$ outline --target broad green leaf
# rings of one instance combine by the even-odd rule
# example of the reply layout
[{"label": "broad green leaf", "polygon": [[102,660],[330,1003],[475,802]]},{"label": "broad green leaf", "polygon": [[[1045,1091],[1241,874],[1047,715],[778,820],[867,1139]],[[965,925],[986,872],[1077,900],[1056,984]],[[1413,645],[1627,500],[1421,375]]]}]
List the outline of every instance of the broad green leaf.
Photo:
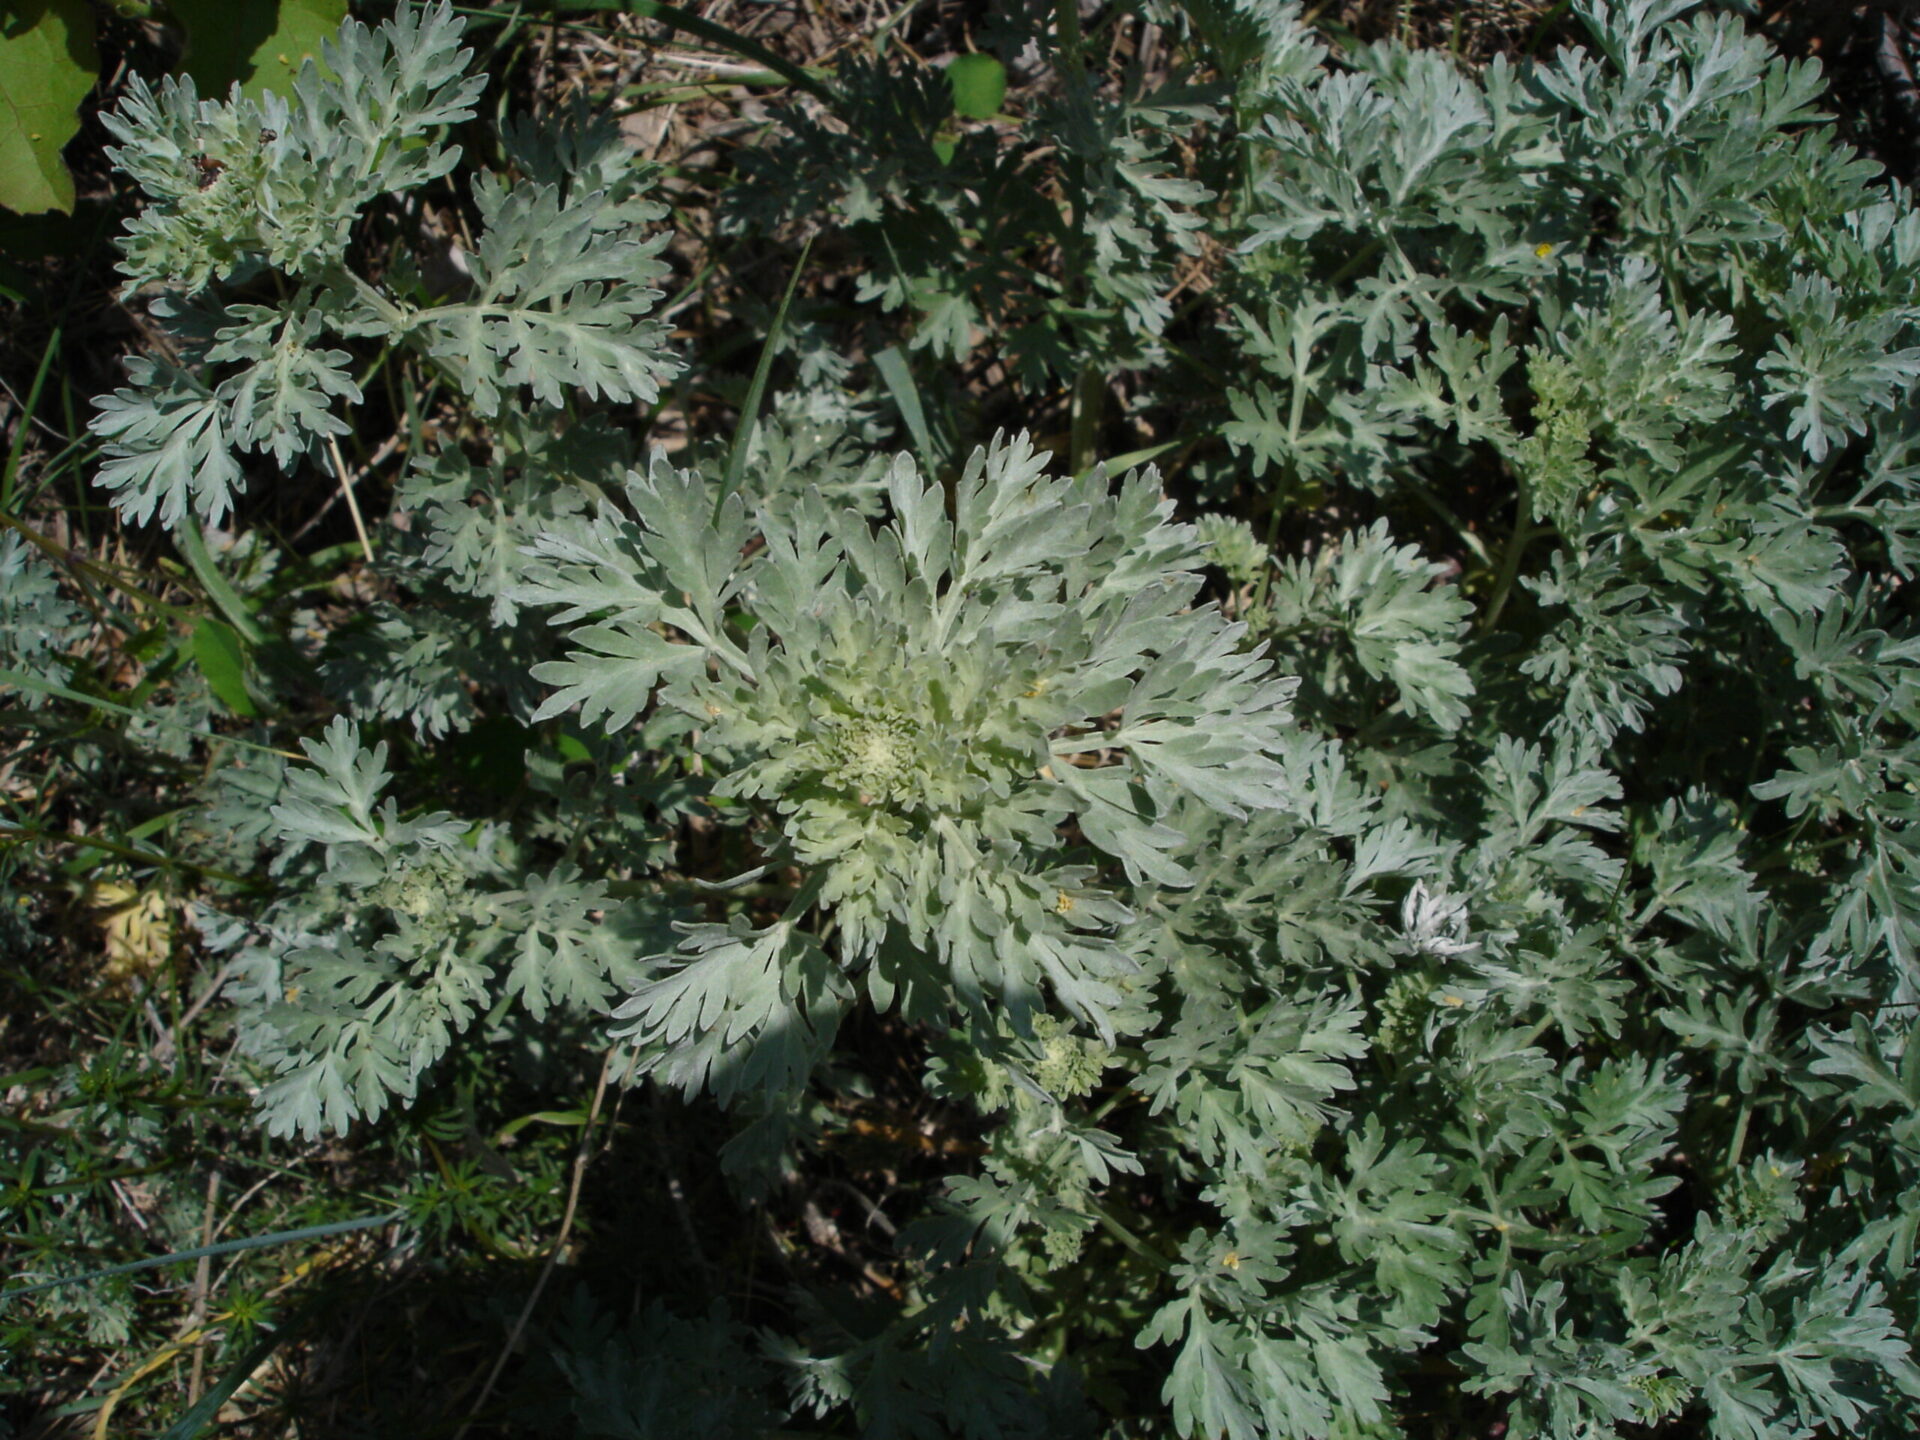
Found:
[{"label": "broad green leaf", "polygon": [[99,69],[91,16],[84,0],[19,0],[0,15],[0,204],[22,213],[71,212],[75,198],[74,181],[60,154],[79,128],[78,107],[92,89]]},{"label": "broad green leaf", "polygon": [[203,94],[223,98],[237,81],[250,99],[268,92],[291,94],[293,78],[307,58],[320,59],[322,42],[334,40],[347,13],[346,0],[281,0],[237,5],[216,0],[170,0],[169,9],[188,32],[183,66]]},{"label": "broad green leaf", "polygon": [[1007,87],[1006,71],[999,61],[984,53],[959,56],[947,68],[947,75],[952,87],[955,111],[966,118],[984,120],[996,115],[1004,99]]},{"label": "broad green leaf", "polygon": [[244,658],[238,636],[231,627],[211,616],[198,621],[192,636],[193,658],[216,696],[235,715],[252,716],[256,711],[244,682]]}]

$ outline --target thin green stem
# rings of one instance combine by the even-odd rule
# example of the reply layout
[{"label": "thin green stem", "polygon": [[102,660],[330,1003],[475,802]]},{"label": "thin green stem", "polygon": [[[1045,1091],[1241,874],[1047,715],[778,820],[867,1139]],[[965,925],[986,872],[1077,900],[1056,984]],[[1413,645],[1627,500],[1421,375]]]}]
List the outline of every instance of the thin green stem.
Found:
[{"label": "thin green stem", "polygon": [[1376,237],[1360,248],[1335,274],[1329,282],[1329,288],[1336,288],[1356,274],[1376,257],[1384,247],[1385,243],[1382,238]]},{"label": "thin green stem", "polygon": [[268,643],[270,637],[254,618],[245,600],[220,571],[207,547],[197,520],[188,513],[175,528],[176,545],[218,609],[250,645],[259,646]]},{"label": "thin green stem", "polygon": [[1483,540],[1468,527],[1459,514],[1422,481],[1410,474],[1402,474],[1400,482],[1449,526],[1472,554],[1476,561],[1484,567],[1491,568],[1494,562]]},{"label": "thin green stem", "polygon": [[1162,1273],[1170,1273],[1173,1262],[1149,1245],[1126,1226],[1104,1205],[1098,1201],[1090,1199],[1086,1202],[1089,1211],[1107,1232],[1126,1248]]},{"label": "thin green stem", "polygon": [[1084,70],[1083,42],[1077,0],[1055,0],[1055,15],[1059,48],[1069,70],[1078,75]]},{"label": "thin green stem", "polygon": [[1738,1166],[1742,1157],[1752,1115],[1752,1099],[1748,1097],[1742,1100],[1725,1162],[1725,1169],[1730,1172]]},{"label": "thin green stem", "polygon": [[733,443],[729,452],[723,483],[716,496],[714,511],[716,520],[727,498],[736,493],[744,476],[748,455],[758,423],[759,412],[770,375],[773,358],[778,349],[793,300],[810,255],[813,239],[810,235],[803,244],[778,307],[769,326],[743,405]]},{"label": "thin green stem", "polygon": [[31,841],[71,846],[77,849],[93,849],[122,858],[170,870],[184,870],[228,883],[254,888],[257,882],[227,871],[98,837],[48,831],[39,827],[8,820],[0,820],[0,845],[10,841]]},{"label": "thin green stem", "polygon": [[[370,283],[356,273],[340,267],[333,278],[344,279],[357,296],[372,309],[377,316],[393,330],[396,340],[411,330],[417,318],[417,312],[402,307],[389,299]],[[434,312],[443,314],[464,307],[441,307]]]},{"label": "thin green stem", "polygon": [[1501,558],[1493,589],[1479,629],[1484,633],[1490,633],[1496,624],[1510,596],[1518,577],[1524,552],[1533,540],[1555,533],[1550,527],[1536,527],[1531,524],[1532,512],[1530,489],[1525,475],[1516,475],[1517,490],[1514,524]]},{"label": "thin green stem", "polygon": [[322,1238],[383,1226],[404,1218],[404,1212],[396,1210],[376,1216],[276,1232],[261,1236],[244,1238],[172,1253],[164,1256],[132,1262],[7,1290],[0,1299],[13,1299],[23,1295],[120,1274],[131,1273],[194,1259]]},{"label": "thin green stem", "polygon": [[1104,394],[1106,376],[1096,367],[1088,364],[1080,373],[1073,388],[1070,407],[1069,472],[1078,475],[1090,468],[1100,421],[1101,401]]},{"label": "thin green stem", "polygon": [[0,479],[0,512],[13,510],[16,478],[26,447],[26,443],[53,360],[61,345],[63,330],[56,325],[42,350],[41,357],[26,397],[20,407],[20,418]]}]

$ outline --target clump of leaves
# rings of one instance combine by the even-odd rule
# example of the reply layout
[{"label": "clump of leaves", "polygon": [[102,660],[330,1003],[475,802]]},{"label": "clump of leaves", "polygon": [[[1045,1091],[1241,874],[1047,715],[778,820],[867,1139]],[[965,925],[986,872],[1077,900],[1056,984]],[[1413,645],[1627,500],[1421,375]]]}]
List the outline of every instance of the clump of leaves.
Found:
[{"label": "clump of leaves", "polygon": [[[661,218],[615,137],[588,124],[514,130],[504,143],[519,182],[476,176],[473,293],[449,299],[357,262],[354,216],[453,171],[475,96],[451,10],[406,8],[379,33],[352,26],[287,99],[201,103],[186,86],[133,94],[120,159],[155,201],[131,233],[129,276],[160,288],[181,359],[148,359],[97,421],[123,512],[177,526],[239,510],[244,453],[293,463],[340,432],[359,383],[322,337],[408,349],[463,397],[468,433],[420,442],[377,607],[321,658],[340,715],[283,764],[308,716],[265,715],[284,752],[232,774],[206,803],[204,857],[256,869],[200,918],[240,976],[228,994],[268,1130],[376,1134],[464,1056],[506,1051],[533,1073],[596,1047],[732,1137],[723,1169],[803,1216],[787,1309],[760,1300],[757,1220],[726,1238],[761,1336],[644,1311],[623,1331],[580,1308],[543,1373],[605,1434],[811,1423],[869,1435],[1335,1437],[1447,1429],[1578,1440],[1674,1425],[1747,1440],[1913,1433],[1919,985],[1915,719],[1920,216],[1826,127],[1815,66],[1783,62],[1735,18],[1664,0],[1576,6],[1595,45],[1478,71],[1391,43],[1335,55],[1289,6],[1188,4],[1162,17],[1204,88],[1104,87],[1076,9],[1019,8],[999,33],[1043,78],[986,99],[990,70],[847,61],[742,169],[729,224],[826,218],[871,241],[852,317],[811,316],[793,391],[725,466],[648,459],[624,422],[576,423],[567,403],[649,401],[676,367],[650,314]],[[1008,397],[1071,380],[1065,477],[1025,435],[965,445],[965,406],[923,403],[893,338],[904,314],[923,377],[990,344]],[[825,1139],[885,1093],[915,1114],[913,1160],[880,1169],[900,1222],[857,1252],[819,1202],[862,1177]],[[1182,524],[1153,471],[1112,480],[1092,462],[1105,404],[1194,430],[1166,484],[1210,513]],[[440,796],[433,743],[504,735],[501,784]],[[868,355],[928,466],[895,455],[854,383]],[[14,616],[59,618],[60,598],[17,549]],[[678,1208],[704,1286],[725,1214]],[[1176,262],[1231,254],[1177,309]]]},{"label": "clump of leaves", "polygon": [[[485,417],[499,413],[505,393],[557,408],[567,392],[651,401],[675,369],[651,311],[665,237],[645,230],[665,212],[641,196],[648,179],[608,127],[556,133],[511,132],[508,151],[521,183],[497,175],[476,177],[473,200],[480,224],[468,296],[439,304],[420,290],[416,269],[403,265],[380,286],[351,267],[346,247],[357,217],[376,200],[420,188],[454,171],[462,151],[445,140],[448,127],[471,118],[484,78],[468,74],[471,52],[458,46],[465,23],[444,4],[424,9],[405,6],[376,32],[352,20],[295,78],[293,96],[199,100],[191,78],[167,78],[156,93],[136,75],[119,110],[103,117],[121,144],[109,154],[148,198],[123,241],[128,282],[160,289],[153,306],[180,358],[131,360],[129,386],[104,399],[93,426],[111,457],[98,476],[127,518],[177,525],[193,514],[218,522],[245,487],[242,454],[269,453],[284,471],[349,428],[336,409],[362,400],[349,353],[324,340],[370,339],[425,355]],[[274,303],[221,299],[215,287],[256,282],[264,270],[283,277]]]},{"label": "clump of leaves", "polygon": [[[541,709],[624,727],[656,696],[697,728],[696,748],[721,770],[714,794],[760,802],[777,825],[766,868],[797,864],[808,878],[777,927],[697,926],[668,970],[623,1006],[635,1036],[689,1090],[731,1054],[722,1094],[753,1082],[795,1084],[833,1035],[829,1016],[849,995],[841,976],[865,970],[873,1000],[930,1019],[955,998],[976,1011],[991,997],[1022,1023],[1046,996],[1111,1039],[1136,967],[1111,937],[1130,912],[1100,877],[1099,858],[1119,864],[1129,880],[1184,884],[1188,873],[1166,854],[1181,838],[1162,818],[1183,794],[1235,817],[1283,802],[1282,772],[1268,754],[1285,725],[1290,684],[1238,644],[1244,629],[1192,603],[1199,586],[1193,530],[1171,522],[1153,473],[1129,476],[1113,494],[1100,471],[1079,480],[1051,479],[1029,440],[1017,436],[974,452],[948,500],[902,456],[886,480],[891,519],[881,527],[812,493],[751,527],[740,496],[715,501],[697,475],[656,463],[624,486],[634,520],[604,504],[594,520],[541,536],[523,598],[556,606],[576,649],[534,671],[557,690]],[[838,964],[797,922],[816,904],[830,915]],[[1078,864],[1061,837],[1070,825],[1093,847]]]}]

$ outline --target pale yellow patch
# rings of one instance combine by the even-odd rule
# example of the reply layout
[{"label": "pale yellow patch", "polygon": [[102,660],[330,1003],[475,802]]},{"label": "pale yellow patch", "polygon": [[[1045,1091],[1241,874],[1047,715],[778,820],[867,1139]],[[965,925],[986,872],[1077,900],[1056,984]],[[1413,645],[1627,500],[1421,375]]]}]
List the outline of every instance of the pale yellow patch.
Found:
[{"label": "pale yellow patch", "polygon": [[103,880],[89,886],[87,902],[102,930],[105,951],[103,973],[108,982],[117,984],[154,973],[164,963],[171,950],[175,929],[164,895],[154,890],[143,891],[122,880]]}]

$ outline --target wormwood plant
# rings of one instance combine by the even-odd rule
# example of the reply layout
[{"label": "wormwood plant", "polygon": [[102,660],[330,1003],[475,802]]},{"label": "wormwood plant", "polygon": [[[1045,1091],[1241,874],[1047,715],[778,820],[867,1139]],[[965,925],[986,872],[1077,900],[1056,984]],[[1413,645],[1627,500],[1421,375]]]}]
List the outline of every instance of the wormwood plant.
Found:
[{"label": "wormwood plant", "polygon": [[[401,197],[452,177],[478,92],[450,9],[405,7],[378,31],[351,24],[287,99],[200,101],[187,83],[134,89],[111,125],[148,202],[125,245],[174,353],[139,359],[96,417],[116,506],[168,526],[249,612],[251,739],[200,798],[191,853],[265,885],[202,894],[199,931],[224,964],[258,1123],[275,1136],[376,1133],[463,1056],[499,1051],[530,1067],[612,1045],[609,1072],[727,1112],[730,1183],[758,1198],[839,1182],[849,1113],[891,1084],[959,1140],[938,1183],[901,1182],[883,1274],[855,1298],[796,1268],[787,1303],[610,1322],[581,1286],[545,1320],[546,1374],[585,1433],[1264,1437],[1696,1435],[1735,1440],[1913,1433],[1920,909],[1913,817],[1920,218],[1819,113],[1820,74],[1684,0],[1577,6],[1592,46],[1471,73],[1446,55],[1381,44],[1334,55],[1282,4],[1144,10],[1193,73],[1150,95],[1101,74],[1076,12],[1010,7],[987,42],[1038,70],[1020,116],[956,116],[941,77],[876,56],[842,66],[741,171],[730,226],[830,219],[870,242],[854,321],[799,307],[794,388],[728,450],[641,454],[630,420],[683,367],[651,314],[666,217],[611,129],[511,126],[469,190],[477,237],[461,289],[432,294],[405,250]],[[259,464],[332,464],[371,367],[398,356],[463,399],[465,428],[420,434],[359,615],[344,623],[275,599],[258,563],[211,556],[194,520],[243,516]],[[11,683],[47,694],[78,622],[37,548],[0,548]],[[937,380],[975,346],[997,346],[1021,404],[1066,391],[1065,466],[1023,432],[983,436]],[[505,732],[511,784],[435,795],[432,745]],[[1157,447],[1170,468],[1112,476],[1081,453],[1100,437]],[[922,454],[894,453],[862,366],[902,341],[876,374]],[[1234,258],[1178,307],[1176,266],[1209,248]]]},{"label": "wormwood plant", "polygon": [[[162,287],[153,305],[179,358],[131,360],[131,386],[104,400],[94,426],[110,458],[98,477],[127,517],[176,525],[194,514],[218,522],[244,486],[240,455],[269,452],[282,468],[348,430],[336,407],[363,399],[348,353],[323,343],[326,337],[376,339],[430,356],[483,417],[499,412],[505,390],[556,407],[567,392],[651,400],[675,364],[661,352],[648,282],[666,273],[653,257],[665,239],[641,231],[665,212],[640,196],[646,181],[606,133],[510,131],[504,148],[522,183],[477,175],[472,200],[482,228],[470,265],[471,295],[456,303],[431,303],[404,259],[378,288],[348,265],[347,248],[356,218],[373,199],[409,192],[453,171],[461,152],[439,138],[446,126],[471,117],[483,80],[470,74],[451,12],[405,8],[377,33],[349,21],[321,67],[303,66],[290,98],[199,100],[191,78],[168,77],[156,94],[137,75],[109,127],[122,144],[110,157],[148,195],[148,207],[127,227],[122,270],[132,285]],[[269,272],[278,278],[271,304],[212,291],[259,287]]]}]

